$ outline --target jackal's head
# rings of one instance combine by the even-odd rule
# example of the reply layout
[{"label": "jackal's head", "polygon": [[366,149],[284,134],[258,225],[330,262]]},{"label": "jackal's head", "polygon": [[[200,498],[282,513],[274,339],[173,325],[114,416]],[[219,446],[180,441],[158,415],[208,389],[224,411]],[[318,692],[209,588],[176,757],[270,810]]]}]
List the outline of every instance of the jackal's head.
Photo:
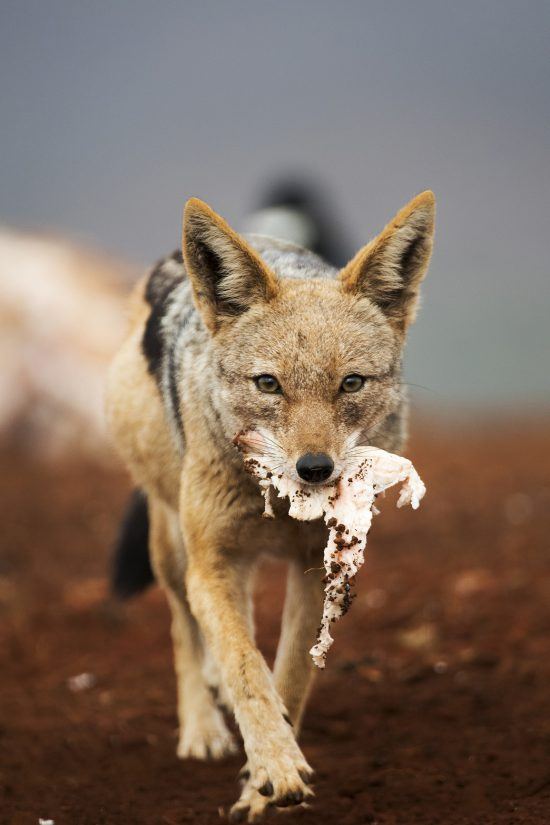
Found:
[{"label": "jackal's head", "polygon": [[[421,282],[429,264],[434,228],[434,195],[426,190],[405,206],[376,238],[363,247],[341,271],[327,277],[327,267],[309,253],[294,250],[295,271],[288,273],[288,254],[285,263],[287,277],[279,277],[284,266],[277,266],[277,253],[271,254],[269,267],[256,250],[201,201],[191,198],[185,209],[183,243],[184,258],[193,287],[195,301],[210,332],[217,379],[217,406],[228,438],[240,430],[258,429],[263,435],[271,460],[287,475],[314,483],[330,481],[339,475],[346,463],[353,463],[353,447],[370,443],[391,449],[400,445],[387,437],[399,415],[403,397],[400,376],[401,357],[408,326],[414,320]],[[314,278],[316,260],[322,277]],[[301,277],[301,266],[307,269],[308,278]]]}]

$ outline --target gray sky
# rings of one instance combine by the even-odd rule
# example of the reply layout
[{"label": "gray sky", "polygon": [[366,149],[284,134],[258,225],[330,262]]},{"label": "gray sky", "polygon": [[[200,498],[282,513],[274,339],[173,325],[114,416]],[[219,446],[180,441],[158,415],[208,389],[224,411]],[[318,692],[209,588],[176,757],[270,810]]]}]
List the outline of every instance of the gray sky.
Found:
[{"label": "gray sky", "polygon": [[12,225],[60,230],[145,264],[178,245],[182,204],[192,194],[205,199],[237,227],[263,183],[295,169],[323,183],[354,245],[365,243],[416,192],[431,187],[439,201],[436,250],[424,292],[424,308],[411,336],[407,359],[407,379],[431,388],[418,397],[431,405],[480,402],[505,406],[550,401],[550,274],[549,270],[550,154],[550,3],[537,0],[466,0],[460,3],[333,0],[180,1],[104,0],[3,0],[0,10],[1,166],[0,219]]}]

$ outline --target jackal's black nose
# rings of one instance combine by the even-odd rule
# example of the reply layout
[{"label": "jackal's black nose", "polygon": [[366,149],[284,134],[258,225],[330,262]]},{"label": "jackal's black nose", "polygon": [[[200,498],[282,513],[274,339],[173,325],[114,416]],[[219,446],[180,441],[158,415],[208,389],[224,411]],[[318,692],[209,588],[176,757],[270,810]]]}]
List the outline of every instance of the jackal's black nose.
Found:
[{"label": "jackal's black nose", "polygon": [[299,458],[296,464],[296,469],[300,477],[307,482],[321,482],[327,480],[330,476],[334,468],[334,463],[328,454],[321,453],[312,453],[308,452]]}]

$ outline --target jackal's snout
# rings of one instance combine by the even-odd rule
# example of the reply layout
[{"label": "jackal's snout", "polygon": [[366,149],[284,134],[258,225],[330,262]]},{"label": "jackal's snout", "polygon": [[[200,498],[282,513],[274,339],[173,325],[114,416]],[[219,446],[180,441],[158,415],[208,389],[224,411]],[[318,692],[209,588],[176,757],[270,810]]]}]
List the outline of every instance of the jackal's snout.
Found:
[{"label": "jackal's snout", "polygon": [[332,474],[334,467],[334,462],[328,454],[307,452],[300,457],[296,463],[296,470],[301,479],[310,483],[320,483],[326,481]]}]

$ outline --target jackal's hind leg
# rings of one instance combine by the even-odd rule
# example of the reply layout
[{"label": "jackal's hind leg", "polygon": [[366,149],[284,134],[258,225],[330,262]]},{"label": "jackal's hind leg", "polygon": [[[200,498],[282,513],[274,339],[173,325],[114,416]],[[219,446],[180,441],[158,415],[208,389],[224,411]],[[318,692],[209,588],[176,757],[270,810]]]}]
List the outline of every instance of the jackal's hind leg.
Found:
[{"label": "jackal's hind leg", "polygon": [[177,699],[179,726],[179,740],[177,753],[180,758],[217,759],[236,751],[236,744],[212,695],[203,674],[204,647],[197,624],[190,611],[185,592],[182,569],[183,551],[177,515],[162,503],[150,500],[151,532],[150,536],[152,561],[156,576],[166,593],[172,616],[172,634],[177,682]]},{"label": "jackal's hind leg", "polygon": [[288,571],[287,586],[280,638],[274,668],[275,685],[286,707],[296,735],[298,734],[304,708],[316,669],[308,652],[315,642],[316,629],[319,623],[323,607],[323,587],[320,571],[313,569],[305,572],[297,562],[290,562]]},{"label": "jackal's hind leg", "polygon": [[215,701],[219,708],[228,713],[233,712],[233,705],[228,691],[223,682],[220,670],[212,654],[207,646],[204,647],[204,659],[202,671],[204,678]]},{"label": "jackal's hind leg", "polygon": [[179,738],[177,753],[180,758],[218,759],[236,751],[235,742],[225,723],[222,712],[218,707],[204,678],[201,667],[203,655],[202,645],[196,624],[186,605],[182,605],[178,598],[169,592],[168,597],[172,612],[172,632],[178,696]]}]

